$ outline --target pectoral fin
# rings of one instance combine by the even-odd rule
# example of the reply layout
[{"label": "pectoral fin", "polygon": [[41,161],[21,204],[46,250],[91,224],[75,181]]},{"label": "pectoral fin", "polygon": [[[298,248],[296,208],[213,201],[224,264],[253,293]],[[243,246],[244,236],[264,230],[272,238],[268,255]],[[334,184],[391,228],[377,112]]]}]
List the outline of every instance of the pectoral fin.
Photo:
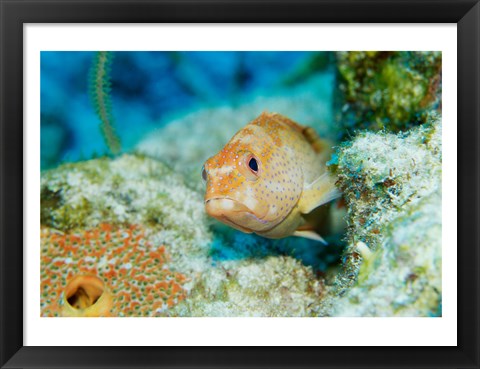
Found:
[{"label": "pectoral fin", "polygon": [[306,186],[299,201],[299,209],[302,214],[307,214],[316,208],[337,198],[341,196],[340,192],[335,186],[335,178],[326,172],[313,182]]},{"label": "pectoral fin", "polygon": [[313,231],[305,230],[298,230],[293,233],[294,236],[306,238],[318,241],[326,245],[328,245],[328,244],[320,235]]}]

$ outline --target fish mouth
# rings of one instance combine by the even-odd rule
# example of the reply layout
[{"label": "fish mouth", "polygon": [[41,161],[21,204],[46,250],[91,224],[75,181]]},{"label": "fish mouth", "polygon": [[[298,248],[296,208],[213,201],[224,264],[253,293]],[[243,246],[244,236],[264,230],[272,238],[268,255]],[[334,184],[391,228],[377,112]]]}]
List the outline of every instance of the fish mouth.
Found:
[{"label": "fish mouth", "polygon": [[245,205],[233,199],[224,197],[217,198],[212,198],[205,200],[205,207],[207,214],[232,227],[246,233],[251,233],[254,231],[238,223],[235,219],[235,215],[245,215],[255,221],[265,224],[266,222],[253,214],[252,210]]}]

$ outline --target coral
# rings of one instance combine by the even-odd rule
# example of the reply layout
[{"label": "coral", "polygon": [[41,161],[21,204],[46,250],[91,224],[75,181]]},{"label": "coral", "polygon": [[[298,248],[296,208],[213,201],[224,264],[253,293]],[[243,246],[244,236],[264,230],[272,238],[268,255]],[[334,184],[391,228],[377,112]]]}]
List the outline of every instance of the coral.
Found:
[{"label": "coral", "polygon": [[441,298],[441,168],[442,161],[441,140],[441,118],[431,114],[429,122],[406,133],[392,134],[363,132],[350,142],[344,144],[337,149],[337,154],[329,164],[339,177],[338,184],[343,191],[348,210],[348,225],[346,238],[349,245],[344,255],[342,271],[337,275],[332,292],[337,300],[333,302],[331,315],[373,316],[427,316],[440,314]]},{"label": "coral", "polygon": [[310,267],[302,266],[299,261],[289,257],[276,257],[272,256],[263,260],[249,259],[233,262],[224,262],[221,267],[210,268],[203,273],[193,286],[189,297],[181,303],[174,307],[172,315],[185,316],[211,316],[222,317],[229,316],[233,317],[244,316],[274,316],[278,317],[287,316],[311,316],[315,313],[324,292],[324,286],[315,276]]},{"label": "coral", "polygon": [[115,131],[115,127],[112,109],[112,104],[110,94],[111,90],[110,71],[113,56],[112,52],[101,51],[97,52],[90,71],[91,87],[90,94],[95,107],[96,112],[99,118],[102,123],[100,127],[107,146],[111,152],[116,155],[121,151],[120,139]]},{"label": "coral", "polygon": [[432,110],[441,110],[441,71],[442,63],[441,52],[337,52],[337,71],[339,88],[335,97],[336,119],[342,128],[342,135],[352,134],[354,130],[364,129],[377,130],[385,129],[395,132],[401,131],[428,121],[427,113]]},{"label": "coral", "polygon": [[[81,229],[65,233],[46,228],[41,230],[41,316],[154,316],[163,315],[166,311],[185,298],[186,293],[184,287],[187,278],[182,274],[169,269],[170,260],[164,245],[156,245],[149,241],[148,236],[140,226],[133,225],[120,228],[104,223],[97,228],[86,230]],[[96,311],[91,310],[96,307]]]}]

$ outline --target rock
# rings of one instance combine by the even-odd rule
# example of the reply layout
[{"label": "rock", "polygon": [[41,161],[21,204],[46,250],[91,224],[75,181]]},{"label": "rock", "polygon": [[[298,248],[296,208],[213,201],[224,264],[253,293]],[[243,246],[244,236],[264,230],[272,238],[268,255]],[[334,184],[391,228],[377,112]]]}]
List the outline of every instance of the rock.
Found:
[{"label": "rock", "polygon": [[[178,263],[184,264],[183,269],[195,269],[196,260],[194,255],[205,254],[212,237],[207,225],[207,219],[204,209],[202,196],[185,185],[182,178],[160,161],[133,155],[125,155],[113,160],[105,158],[62,165],[55,169],[43,172],[41,179],[41,225],[63,231],[95,227],[102,223],[117,224],[139,224],[155,230],[153,238],[156,242],[169,244],[169,251]],[[193,266],[187,267],[191,260]]]},{"label": "rock", "polygon": [[441,220],[441,172],[442,168],[441,133],[441,117],[430,116],[429,122],[406,133],[393,134],[364,132],[337,149],[337,156],[331,161],[332,167],[339,177],[338,184],[343,191],[348,210],[348,230],[346,236],[348,246],[344,256],[342,271],[336,276],[333,292],[339,297],[333,304],[332,315],[365,316],[420,316],[441,315]]},{"label": "rock", "polygon": [[235,262],[223,263],[221,267],[210,268],[199,278],[192,288],[192,292],[189,298],[176,306],[173,315],[184,316],[216,316],[220,317],[259,316],[264,317],[273,316],[277,317],[294,316],[312,316],[320,304],[324,288],[322,282],[315,277],[310,267],[305,267],[296,259],[289,257],[272,256],[265,259],[248,259]]},{"label": "rock", "polygon": [[442,61],[441,52],[337,52],[337,77],[338,89],[335,96],[336,116],[336,121],[342,128],[342,138],[346,137],[357,130],[367,129],[374,131],[385,129],[394,132],[402,131],[426,122],[428,118],[427,113],[433,110],[441,111],[441,73]]}]

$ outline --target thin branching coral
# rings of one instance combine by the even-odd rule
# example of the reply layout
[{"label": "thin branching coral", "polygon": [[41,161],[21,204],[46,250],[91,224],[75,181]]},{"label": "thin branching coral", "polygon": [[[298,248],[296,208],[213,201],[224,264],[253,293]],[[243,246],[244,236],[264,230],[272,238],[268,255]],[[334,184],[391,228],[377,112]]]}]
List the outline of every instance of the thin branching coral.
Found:
[{"label": "thin branching coral", "polygon": [[90,93],[97,115],[102,123],[100,126],[103,136],[108,147],[112,154],[117,155],[121,150],[120,140],[115,130],[114,118],[113,117],[111,95],[110,97],[111,87],[110,72],[113,55],[111,52],[101,51],[96,54],[90,73],[91,85]]},{"label": "thin branching coral", "polygon": [[[156,246],[149,241],[145,232],[140,226],[133,225],[119,229],[109,224],[101,224],[98,228],[87,230],[80,230],[64,233],[48,228],[41,229],[41,316],[96,316],[91,311],[94,304],[108,304],[108,311],[101,306],[95,309],[97,316],[160,316],[168,314],[168,310],[185,298],[186,292],[183,286],[188,281],[185,276],[168,268],[169,258],[164,245]],[[75,290],[71,291],[70,285],[80,278],[84,278],[76,284]],[[107,297],[103,298],[102,292],[107,293]]]}]

